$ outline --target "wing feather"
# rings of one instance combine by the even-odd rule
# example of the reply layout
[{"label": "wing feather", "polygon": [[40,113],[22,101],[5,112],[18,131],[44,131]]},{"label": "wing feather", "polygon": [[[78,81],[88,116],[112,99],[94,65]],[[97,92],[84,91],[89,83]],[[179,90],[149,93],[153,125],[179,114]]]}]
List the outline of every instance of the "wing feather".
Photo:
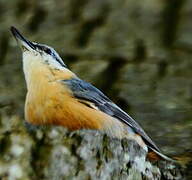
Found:
[{"label": "wing feather", "polygon": [[98,109],[107,114],[114,117],[119,120],[131,127],[135,132],[142,136],[143,140],[145,141],[148,146],[154,149],[159,152],[161,151],[159,149],[151,139],[145,132],[138,123],[131,118],[128,114],[121,109],[115,104],[106,96],[99,90],[95,87],[89,83],[86,82],[80,79],[71,79],[69,80],[62,80],[62,84],[63,83],[69,87],[73,93],[73,96],[84,102],[87,101],[94,104]]}]

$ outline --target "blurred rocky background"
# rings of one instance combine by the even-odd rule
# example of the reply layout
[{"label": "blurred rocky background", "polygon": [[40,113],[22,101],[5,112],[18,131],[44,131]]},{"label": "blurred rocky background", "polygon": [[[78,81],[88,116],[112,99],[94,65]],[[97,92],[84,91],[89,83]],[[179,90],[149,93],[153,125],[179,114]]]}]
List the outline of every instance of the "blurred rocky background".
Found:
[{"label": "blurred rocky background", "polygon": [[0,0],[0,129],[0,133],[13,123],[9,117],[18,116],[23,122],[23,110],[26,88],[22,68],[21,54],[20,49],[16,47],[16,43],[9,30],[11,25],[15,26],[27,37],[31,40],[47,44],[54,47],[59,53],[67,65],[83,79],[92,83],[100,89],[122,108],[138,121],[161,149],[167,154],[191,158],[192,154],[192,66],[192,1],[188,0],[136,0],[67,0],[63,1],[57,0],[47,0],[43,1],[33,0],[29,1],[25,0],[18,0],[10,1]]}]

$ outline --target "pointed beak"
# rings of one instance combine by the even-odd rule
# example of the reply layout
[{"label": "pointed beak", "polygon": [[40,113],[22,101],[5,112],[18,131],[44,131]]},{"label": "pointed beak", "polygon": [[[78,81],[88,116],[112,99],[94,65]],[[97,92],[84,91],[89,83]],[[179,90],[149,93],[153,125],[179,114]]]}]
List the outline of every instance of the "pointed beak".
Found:
[{"label": "pointed beak", "polygon": [[12,26],[10,29],[13,35],[17,41],[18,45],[22,48],[21,49],[25,51],[26,50],[30,51],[31,50],[35,50],[36,48],[35,49],[35,44],[31,42],[22,36],[20,32],[14,27]]}]

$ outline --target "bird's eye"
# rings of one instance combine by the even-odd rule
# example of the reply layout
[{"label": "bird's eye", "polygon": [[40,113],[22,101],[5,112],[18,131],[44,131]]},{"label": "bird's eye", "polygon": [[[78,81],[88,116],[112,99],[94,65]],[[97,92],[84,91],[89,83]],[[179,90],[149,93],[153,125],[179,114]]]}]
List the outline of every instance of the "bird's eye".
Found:
[{"label": "bird's eye", "polygon": [[47,49],[44,50],[46,53],[51,55],[52,51],[51,50],[47,48]]}]

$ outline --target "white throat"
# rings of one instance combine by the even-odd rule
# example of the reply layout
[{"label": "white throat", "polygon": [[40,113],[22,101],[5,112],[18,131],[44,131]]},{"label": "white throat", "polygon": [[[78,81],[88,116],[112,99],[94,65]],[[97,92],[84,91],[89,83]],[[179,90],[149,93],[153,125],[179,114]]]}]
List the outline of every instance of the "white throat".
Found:
[{"label": "white throat", "polygon": [[28,91],[30,87],[28,86],[32,85],[34,86],[39,85],[43,77],[49,79],[51,76],[50,70],[53,69],[53,70],[68,71],[65,67],[61,66],[56,60],[50,58],[53,58],[51,57],[39,54],[38,52],[33,52],[27,51],[23,52],[23,69],[27,86]]}]

